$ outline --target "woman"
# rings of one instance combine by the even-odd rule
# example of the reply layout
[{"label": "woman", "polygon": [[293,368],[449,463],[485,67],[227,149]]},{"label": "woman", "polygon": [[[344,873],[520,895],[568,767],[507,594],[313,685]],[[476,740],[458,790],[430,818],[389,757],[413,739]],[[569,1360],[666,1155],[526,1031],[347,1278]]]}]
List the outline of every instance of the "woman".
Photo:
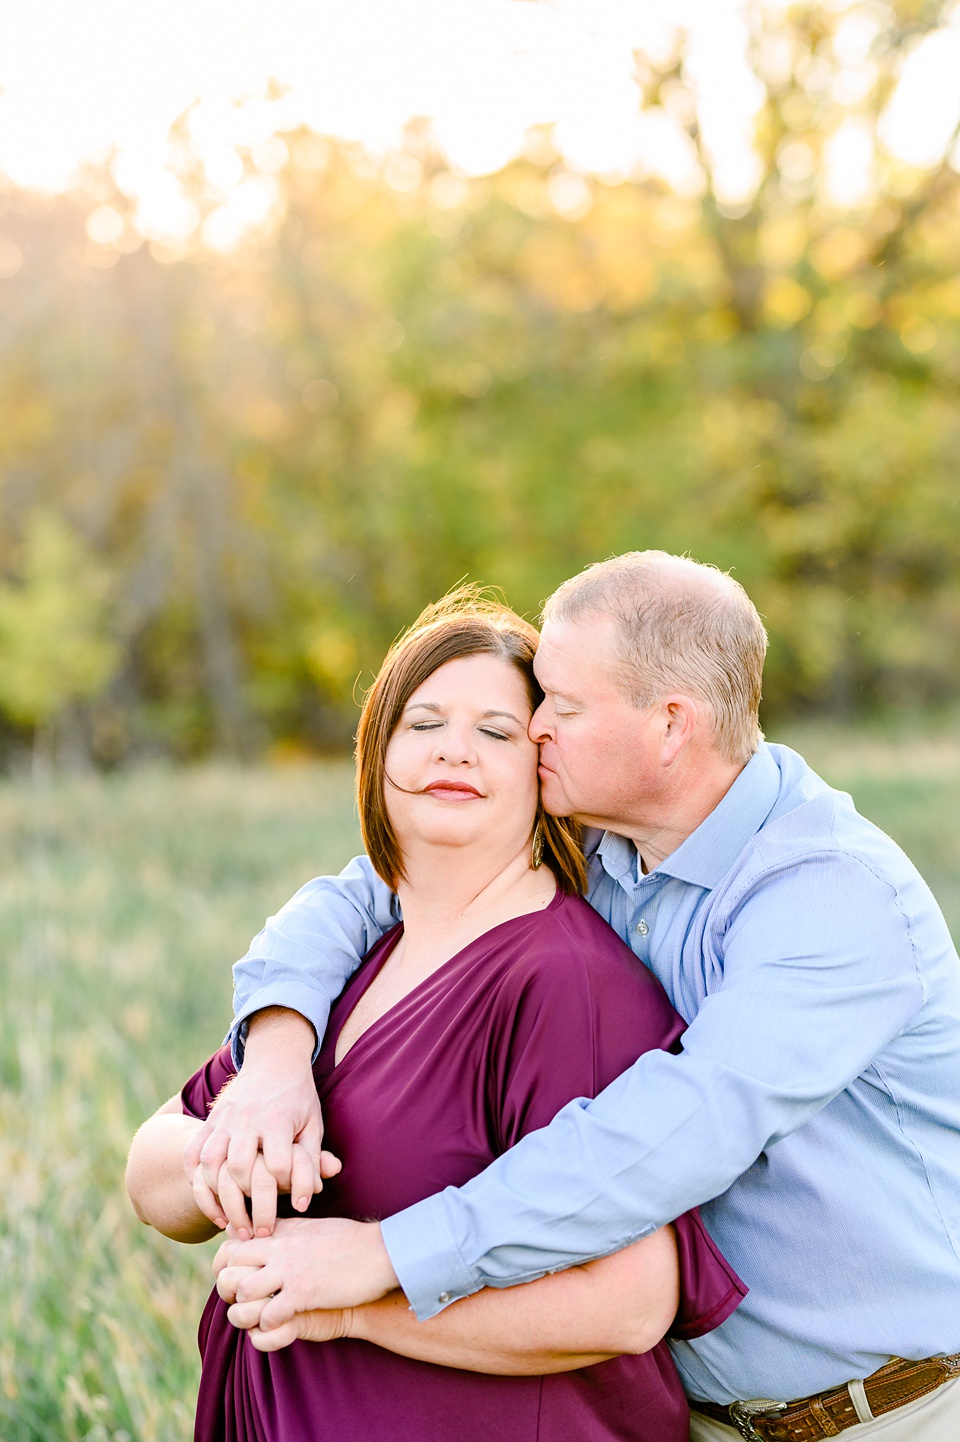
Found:
[{"label": "woman", "polygon": [[[358,732],[358,802],[366,850],[381,875],[398,892],[404,917],[372,950],[335,1005],[314,1070],[331,1149],[344,1161],[311,1207],[311,1218],[386,1216],[447,1185],[461,1185],[573,1097],[596,1094],[648,1047],[676,1047],[683,1027],[657,982],[580,897],[584,863],[573,829],[539,810],[536,749],[526,729],[539,698],[532,670],[538,634],[507,609],[458,593],[425,613],[391,650],[367,699]],[[212,1294],[200,1327],[202,1360],[197,1442],[681,1442],[688,1435],[685,1403],[664,1342],[673,1335],[698,1335],[716,1326],[737,1306],[744,1289],[711,1245],[696,1216],[625,1248],[619,1254],[504,1292],[483,1291],[418,1324],[399,1293],[347,1314],[307,1314],[285,1328],[282,1336],[255,1329],[262,1301],[233,1302]],[[139,1131],[128,1168],[128,1189],[141,1219],[182,1240],[200,1240],[216,1230],[196,1205],[181,1167],[185,1137],[197,1128],[233,1070],[227,1051],[218,1052],[173,1099]],[[336,1224],[307,1218],[278,1223],[308,1244],[309,1229]],[[232,1301],[245,1269],[221,1272],[220,1291]]]}]

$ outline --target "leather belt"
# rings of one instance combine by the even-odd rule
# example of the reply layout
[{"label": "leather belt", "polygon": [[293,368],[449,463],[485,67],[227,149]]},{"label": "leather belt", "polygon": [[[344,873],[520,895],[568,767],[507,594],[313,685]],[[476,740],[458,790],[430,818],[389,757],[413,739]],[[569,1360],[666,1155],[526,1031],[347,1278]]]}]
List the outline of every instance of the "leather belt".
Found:
[{"label": "leather belt", "polygon": [[843,1385],[819,1394],[784,1403],[765,1399],[738,1401],[725,1405],[691,1399],[690,1408],[736,1429],[742,1437],[760,1442],[813,1442],[832,1437],[860,1423],[883,1415],[916,1400],[933,1391],[947,1381],[960,1376],[960,1353],[917,1361],[895,1358],[862,1381]]}]

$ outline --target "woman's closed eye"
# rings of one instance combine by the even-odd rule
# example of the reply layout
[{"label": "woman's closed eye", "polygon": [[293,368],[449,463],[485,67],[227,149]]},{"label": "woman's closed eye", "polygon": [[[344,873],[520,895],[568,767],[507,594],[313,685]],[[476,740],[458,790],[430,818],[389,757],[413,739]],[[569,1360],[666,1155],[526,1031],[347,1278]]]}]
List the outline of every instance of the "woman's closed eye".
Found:
[{"label": "woman's closed eye", "polygon": [[[441,720],[432,720],[428,721],[419,721],[411,724],[410,729],[415,732],[428,732],[437,730],[442,728],[444,724]],[[510,734],[500,729],[486,726],[480,726],[479,730],[481,734],[497,741],[508,741],[512,739]]]}]

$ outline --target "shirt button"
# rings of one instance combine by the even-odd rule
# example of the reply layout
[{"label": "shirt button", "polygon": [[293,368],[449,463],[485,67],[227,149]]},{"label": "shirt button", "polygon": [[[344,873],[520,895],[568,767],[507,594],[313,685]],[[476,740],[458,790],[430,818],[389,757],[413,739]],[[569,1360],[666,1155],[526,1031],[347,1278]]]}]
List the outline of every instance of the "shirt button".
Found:
[{"label": "shirt button", "polygon": [[439,1295],[438,1300],[441,1304],[445,1304],[450,1302],[450,1294],[447,1292],[443,1292]]},{"label": "shirt button", "polygon": [[649,928],[645,920],[641,919],[636,926],[636,930],[641,936],[645,936],[648,934]]}]

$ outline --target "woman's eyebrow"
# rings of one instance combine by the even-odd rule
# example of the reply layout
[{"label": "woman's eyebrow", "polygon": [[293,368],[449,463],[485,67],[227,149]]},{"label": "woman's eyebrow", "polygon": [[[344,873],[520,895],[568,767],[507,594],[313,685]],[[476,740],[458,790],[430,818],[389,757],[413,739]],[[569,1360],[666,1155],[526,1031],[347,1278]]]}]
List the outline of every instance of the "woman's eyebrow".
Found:
[{"label": "woman's eyebrow", "polygon": [[[481,713],[482,719],[501,717],[511,720],[518,726],[525,725],[514,714],[504,710],[496,710],[490,709]],[[405,712],[415,709],[424,709],[436,714],[443,714],[443,709],[438,703],[422,702],[411,702],[404,708]]]}]

